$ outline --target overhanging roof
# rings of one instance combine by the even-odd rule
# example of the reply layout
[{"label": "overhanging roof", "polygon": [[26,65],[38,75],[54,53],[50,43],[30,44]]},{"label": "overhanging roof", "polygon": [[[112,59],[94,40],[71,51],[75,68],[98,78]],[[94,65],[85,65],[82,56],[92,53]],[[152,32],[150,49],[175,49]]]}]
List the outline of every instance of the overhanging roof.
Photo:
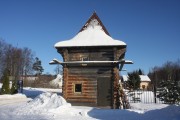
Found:
[{"label": "overhanging roof", "polygon": [[124,41],[114,39],[111,37],[110,36],[106,29],[99,18],[95,12],[89,19],[83,27],[81,28],[80,32],[71,39],[67,40],[60,41],[55,44],[55,48],[73,47],[81,47],[98,46],[126,46],[126,43],[122,42]]}]

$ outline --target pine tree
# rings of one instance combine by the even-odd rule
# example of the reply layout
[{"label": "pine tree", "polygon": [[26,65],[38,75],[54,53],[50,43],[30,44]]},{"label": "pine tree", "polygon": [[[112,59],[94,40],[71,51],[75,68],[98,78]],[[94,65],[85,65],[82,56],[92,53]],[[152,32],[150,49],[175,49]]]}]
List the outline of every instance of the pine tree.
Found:
[{"label": "pine tree", "polygon": [[129,88],[135,90],[140,88],[140,84],[141,80],[140,82],[139,72],[138,71],[134,71],[130,73],[128,73],[128,77],[127,84]]},{"label": "pine tree", "polygon": [[3,84],[1,90],[1,94],[10,94],[9,81],[9,72],[6,68],[6,70],[4,70],[2,78],[3,82]]},{"label": "pine tree", "polygon": [[140,74],[138,75],[143,75],[144,74],[140,68],[138,73]]},{"label": "pine tree", "polygon": [[36,56],[35,61],[33,65],[33,69],[36,71],[36,75],[38,75],[42,74],[42,73],[44,70],[41,64],[41,60],[40,62],[39,57],[38,59]]},{"label": "pine tree", "polygon": [[17,82],[16,84],[15,79],[12,84],[11,90],[11,94],[16,94],[18,92],[17,87]]},{"label": "pine tree", "polygon": [[161,100],[168,104],[172,104],[179,103],[180,101],[180,88],[179,81],[172,80],[168,80],[166,81],[162,81],[160,84],[160,86],[162,89],[157,97],[161,98],[159,99]]}]

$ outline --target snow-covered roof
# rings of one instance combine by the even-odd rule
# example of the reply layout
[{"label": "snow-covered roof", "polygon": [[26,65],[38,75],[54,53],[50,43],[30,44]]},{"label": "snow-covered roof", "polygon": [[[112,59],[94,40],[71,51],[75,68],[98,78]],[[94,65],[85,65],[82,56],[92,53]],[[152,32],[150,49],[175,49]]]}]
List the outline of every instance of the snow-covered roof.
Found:
[{"label": "snow-covered roof", "polygon": [[72,47],[76,46],[74,47],[87,46],[123,46],[127,44],[122,41],[118,40],[116,40],[112,38],[108,35],[105,32],[102,28],[102,27],[97,19],[93,18],[95,19],[92,19],[89,23],[84,26],[87,26],[74,37],[71,39],[63,41],[61,41],[55,44],[55,46],[56,48],[61,47]]},{"label": "snow-covered roof", "polygon": [[122,75],[122,77],[123,81],[127,81],[128,80],[128,76],[126,75]]},{"label": "snow-covered roof", "polygon": [[[139,75],[140,79],[142,82],[149,81],[150,82],[151,81],[149,77],[146,75]],[[128,76],[126,75],[122,75],[123,80],[126,81],[128,80]]]},{"label": "snow-covered roof", "polygon": [[151,81],[149,77],[146,75],[139,75],[142,82],[143,81]]}]

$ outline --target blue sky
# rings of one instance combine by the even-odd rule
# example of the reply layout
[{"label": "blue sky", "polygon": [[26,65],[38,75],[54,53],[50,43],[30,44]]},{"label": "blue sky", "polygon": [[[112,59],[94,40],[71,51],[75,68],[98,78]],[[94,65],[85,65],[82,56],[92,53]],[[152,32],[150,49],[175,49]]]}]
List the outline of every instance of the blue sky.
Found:
[{"label": "blue sky", "polygon": [[0,0],[0,38],[4,39],[8,43],[21,48],[26,47],[32,49],[37,57],[42,61],[42,65],[45,70],[44,73],[54,73],[55,66],[49,65],[49,61],[55,58],[62,60],[62,57],[59,55],[54,47],[54,43],[64,40],[70,39],[75,36],[95,10],[98,15],[110,34],[115,39],[123,40],[127,45],[126,59],[131,59],[134,63],[133,65],[125,65],[124,68],[129,72],[140,68],[147,74],[152,67],[156,66],[160,66],[167,61],[176,61],[180,56],[180,6],[180,0]]}]

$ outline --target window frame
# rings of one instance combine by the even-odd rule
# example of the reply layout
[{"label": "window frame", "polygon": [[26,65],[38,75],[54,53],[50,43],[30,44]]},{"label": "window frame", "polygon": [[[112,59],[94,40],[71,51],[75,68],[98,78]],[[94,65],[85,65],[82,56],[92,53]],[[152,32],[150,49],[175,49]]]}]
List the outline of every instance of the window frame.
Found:
[{"label": "window frame", "polygon": [[[74,93],[77,94],[81,94],[82,92],[82,83],[74,83]],[[76,87],[78,86],[76,85],[80,85],[80,90],[77,91]]]}]

